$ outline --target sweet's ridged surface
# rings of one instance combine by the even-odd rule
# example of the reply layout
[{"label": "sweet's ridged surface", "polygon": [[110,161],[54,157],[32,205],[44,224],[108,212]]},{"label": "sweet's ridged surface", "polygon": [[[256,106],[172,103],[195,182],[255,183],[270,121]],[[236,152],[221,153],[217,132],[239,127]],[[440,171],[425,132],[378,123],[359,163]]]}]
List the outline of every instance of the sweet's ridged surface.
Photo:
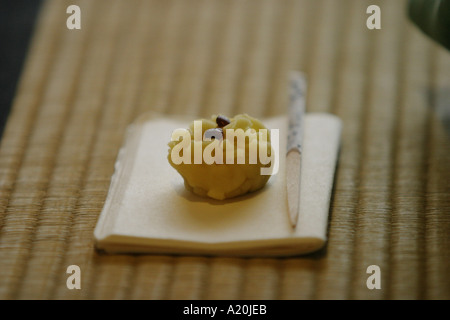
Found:
[{"label": "sweet's ridged surface", "polygon": [[[188,129],[181,129],[185,134],[177,139],[172,136],[168,144],[169,148],[167,157],[170,164],[183,178],[187,189],[198,195],[218,200],[224,200],[240,196],[263,188],[271,176],[260,169],[271,166],[273,161],[270,136],[269,130],[257,119],[245,114],[239,114],[228,119],[213,115],[209,118],[193,120]],[[208,132],[216,138],[207,137]],[[202,147],[197,148],[196,144]]]}]

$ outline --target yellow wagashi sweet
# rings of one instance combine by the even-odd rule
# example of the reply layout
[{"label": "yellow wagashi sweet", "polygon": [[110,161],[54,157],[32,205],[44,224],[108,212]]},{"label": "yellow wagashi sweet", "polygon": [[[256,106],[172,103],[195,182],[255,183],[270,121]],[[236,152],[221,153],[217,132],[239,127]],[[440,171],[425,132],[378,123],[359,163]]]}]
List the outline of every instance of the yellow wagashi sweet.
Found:
[{"label": "yellow wagashi sweet", "polygon": [[[190,141],[181,141],[177,139],[170,141],[168,159],[171,166],[175,168],[184,179],[185,187],[197,195],[204,196],[219,200],[231,198],[261,189],[269,181],[270,175],[261,175],[261,168],[270,167],[270,161],[265,161],[271,157],[271,148],[269,130],[258,120],[246,114],[240,114],[230,119],[220,115],[214,115],[209,119],[202,119],[194,121],[186,132]],[[194,156],[196,151],[200,151],[202,156],[201,163],[196,163]],[[259,148],[266,148],[266,160],[261,160]],[[185,162],[175,160],[175,156],[183,156],[183,152],[189,152],[185,156]],[[236,137],[245,134],[241,141]],[[180,148],[181,144],[188,148]]]}]

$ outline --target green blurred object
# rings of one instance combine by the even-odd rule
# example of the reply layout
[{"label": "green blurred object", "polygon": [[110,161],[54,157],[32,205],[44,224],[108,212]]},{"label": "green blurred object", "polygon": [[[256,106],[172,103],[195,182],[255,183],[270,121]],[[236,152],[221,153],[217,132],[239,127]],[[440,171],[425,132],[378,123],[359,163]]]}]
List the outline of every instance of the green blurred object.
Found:
[{"label": "green blurred object", "polygon": [[441,44],[445,47],[450,50],[450,0],[409,0],[408,7],[408,13],[410,18],[422,31],[433,39]]}]

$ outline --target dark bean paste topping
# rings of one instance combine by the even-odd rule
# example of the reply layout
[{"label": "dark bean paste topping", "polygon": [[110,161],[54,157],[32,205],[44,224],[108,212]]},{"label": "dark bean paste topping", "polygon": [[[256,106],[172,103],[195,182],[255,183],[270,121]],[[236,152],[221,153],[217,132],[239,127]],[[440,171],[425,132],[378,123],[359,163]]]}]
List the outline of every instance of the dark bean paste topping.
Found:
[{"label": "dark bean paste topping", "polygon": [[219,128],[222,128],[230,123],[230,121],[227,117],[220,115],[218,115],[216,119],[216,122]]}]

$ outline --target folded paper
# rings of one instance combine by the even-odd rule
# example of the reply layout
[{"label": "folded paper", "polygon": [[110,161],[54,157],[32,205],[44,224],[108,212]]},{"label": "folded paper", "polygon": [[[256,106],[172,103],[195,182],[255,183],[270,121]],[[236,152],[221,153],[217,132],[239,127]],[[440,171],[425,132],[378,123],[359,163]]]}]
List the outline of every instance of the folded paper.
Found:
[{"label": "folded paper", "polygon": [[119,153],[107,198],[94,232],[97,248],[110,252],[220,255],[235,256],[287,256],[307,253],[320,249],[326,242],[328,219],[333,182],[338,153],[341,128],[341,121],[334,115],[322,113],[305,115],[305,125],[301,181],[300,212],[296,229],[292,228],[289,220],[287,202],[285,157],[286,153],[287,117],[264,118],[263,123],[270,129],[279,129],[280,146],[279,169],[262,190],[236,198],[222,201],[200,197],[185,189],[182,178],[169,164],[167,158],[169,141],[173,130],[187,126],[190,120],[150,115],[145,115],[129,127],[125,143]]}]

